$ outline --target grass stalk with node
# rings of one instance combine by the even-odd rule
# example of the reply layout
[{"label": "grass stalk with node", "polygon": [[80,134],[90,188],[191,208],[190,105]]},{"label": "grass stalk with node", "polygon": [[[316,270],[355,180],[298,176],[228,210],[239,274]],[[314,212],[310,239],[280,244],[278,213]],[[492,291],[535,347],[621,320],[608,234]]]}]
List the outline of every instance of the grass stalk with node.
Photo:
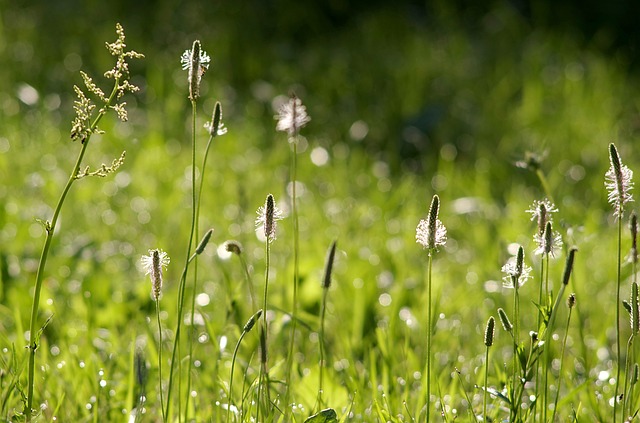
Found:
[{"label": "grass stalk with node", "polygon": [[72,141],[80,141],[80,147],[75,164],[64,187],[54,210],[51,220],[41,221],[46,233],[46,237],[37,268],[29,331],[28,385],[24,413],[25,420],[30,423],[33,413],[36,351],[39,345],[39,337],[42,330],[38,331],[38,315],[40,298],[46,265],[54,235],[63,205],[74,182],[88,176],[104,177],[116,171],[124,163],[124,153],[109,166],[104,164],[93,172],[88,165],[81,169],[86,151],[93,135],[104,133],[97,125],[109,111],[114,111],[122,122],[128,121],[126,103],[120,100],[128,92],[135,92],[140,89],[129,81],[128,60],[142,58],[143,55],[134,51],[126,51],[124,28],[118,23],[116,27],[117,41],[105,44],[109,53],[116,58],[116,65],[104,74],[105,78],[113,80],[113,86],[109,95],[105,94],[85,72],[81,73],[89,97],[81,88],[73,86],[78,99],[73,103],[76,115],[72,123],[71,136]]}]

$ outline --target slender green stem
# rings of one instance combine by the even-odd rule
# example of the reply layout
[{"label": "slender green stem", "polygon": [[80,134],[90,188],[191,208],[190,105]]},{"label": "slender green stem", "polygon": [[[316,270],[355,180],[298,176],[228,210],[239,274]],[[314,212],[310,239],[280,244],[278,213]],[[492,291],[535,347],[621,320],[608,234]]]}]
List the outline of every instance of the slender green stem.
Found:
[{"label": "slender green stem", "polygon": [[553,203],[553,197],[552,197],[550,188],[546,178],[542,170],[538,169],[535,172],[539,180],[547,198]]},{"label": "slender green stem", "polygon": [[[195,167],[195,163],[196,137],[195,133],[196,129],[196,118],[195,101],[194,103],[192,121],[192,161],[192,202],[195,211],[194,220],[195,220],[193,237],[199,235],[199,224],[201,203],[204,180],[204,176],[208,155],[214,136],[210,136],[206,146],[201,168],[201,172],[198,191],[196,196]],[[197,292],[198,274],[198,262],[196,257],[194,261],[194,278],[191,302],[191,309],[190,324],[188,340],[189,346],[188,363],[186,404],[185,408],[184,421],[188,422],[188,407],[189,403],[193,360],[193,343],[195,327],[195,305]]]},{"label": "slender green stem", "polygon": [[244,271],[246,283],[248,287],[249,291],[250,298],[252,306],[252,310],[257,310],[257,305],[256,298],[252,281],[248,266],[242,254],[238,254],[239,258]]},{"label": "slender green stem", "polygon": [[622,220],[620,216],[618,219],[618,233],[617,256],[617,270],[616,293],[616,356],[617,364],[614,395],[613,402],[613,422],[617,422],[617,407],[619,387],[620,371],[620,353],[621,349],[620,328],[620,296],[621,274],[621,249],[622,227]]},{"label": "slender green stem", "polygon": [[[178,311],[175,335],[170,366],[169,382],[167,392],[167,409],[165,415],[168,420],[171,420],[170,410],[171,404],[170,400],[171,396],[175,362],[176,362],[176,353],[180,339],[180,334],[185,296],[186,282],[189,265],[192,259],[191,254],[196,222],[196,205],[195,184],[196,174],[195,133],[196,107],[196,102],[191,100],[192,106],[192,170],[191,174],[193,195],[192,196],[192,208],[191,225],[185,264],[180,282],[178,296],[179,296],[178,307]],[[178,404],[179,408],[178,415],[181,416],[181,402],[179,399]],[[178,378],[178,382],[180,382],[181,376],[179,373]],[[180,368],[180,362],[178,362],[179,368],[178,372],[181,373]]]},{"label": "slender green stem", "polygon": [[324,405],[323,398],[323,376],[325,364],[325,317],[327,296],[328,292],[328,288],[323,288],[323,294],[321,310],[320,327],[320,361],[319,378],[318,401],[318,410],[322,409]]},{"label": "slender green stem", "polygon": [[166,423],[166,417],[164,407],[164,403],[162,385],[162,351],[163,347],[162,328],[160,318],[160,308],[159,299],[156,299],[156,313],[159,337],[158,346],[158,369],[159,377],[158,386],[161,405],[162,421]]},{"label": "slender green stem", "polygon": [[[264,284],[263,313],[262,327],[264,343],[260,346],[265,350],[261,352],[261,357],[265,358],[267,357],[268,327],[267,315],[268,311],[267,305],[270,262],[270,235],[267,235],[267,238],[265,242],[265,280]],[[267,364],[266,360],[262,359],[261,364],[259,378],[257,411],[259,414],[260,408],[261,395],[263,388],[265,391],[265,395],[269,397],[269,382]]]},{"label": "slender green stem", "polygon": [[484,381],[483,404],[483,421],[488,421],[487,416],[487,399],[488,379],[489,357],[489,346],[486,347],[485,358],[485,368]]},{"label": "slender green stem", "polygon": [[512,281],[514,288],[514,320],[513,335],[514,339],[513,358],[512,397],[512,401],[510,413],[511,415],[510,421],[514,421],[520,408],[519,403],[520,405],[519,396],[517,395],[518,365],[518,352],[517,352],[519,345],[519,282],[517,277],[512,277]]},{"label": "slender green stem", "polygon": [[426,419],[427,423],[430,421],[430,412],[431,382],[431,368],[432,354],[431,350],[432,344],[432,264],[434,251],[429,251],[428,267],[427,288],[428,303],[427,312],[427,361],[426,365],[427,369],[426,380],[427,385],[426,402]]},{"label": "slender green stem", "polygon": [[232,358],[231,369],[229,384],[229,389],[227,409],[227,423],[231,422],[230,421],[230,415],[233,399],[233,378],[235,365],[238,351],[241,343],[243,339],[247,332],[243,330],[235,346]]},{"label": "slender green stem", "polygon": [[556,395],[554,402],[553,412],[551,422],[555,422],[555,419],[557,411],[558,399],[559,401],[561,383],[563,372],[563,367],[566,344],[571,316],[572,312],[572,308],[570,307],[566,325],[565,330],[565,334],[563,340],[562,348],[561,352],[560,361],[559,373],[558,384]]},{"label": "slender green stem", "polygon": [[294,249],[293,295],[291,334],[289,346],[289,350],[287,360],[286,383],[286,390],[284,406],[285,408],[285,420],[288,420],[291,409],[289,402],[291,391],[291,378],[294,354],[295,338],[297,323],[298,293],[299,265],[299,225],[297,209],[296,191],[297,173],[297,147],[298,141],[297,134],[293,141],[293,150],[291,166],[292,204],[293,227]]},{"label": "slender green stem", "polygon": [[40,299],[46,264],[55,230],[63,205],[71,187],[77,178],[83,158],[90,141],[91,135],[96,129],[98,124],[106,113],[116,96],[118,89],[120,79],[115,79],[114,86],[110,95],[103,107],[99,111],[89,128],[87,137],[83,141],[74,166],[68,180],[56,205],[51,221],[46,223],[45,229],[46,233],[45,243],[42,250],[36,275],[35,288],[30,320],[29,343],[29,357],[27,401],[25,412],[25,418],[27,423],[31,421],[32,416],[33,396],[35,377],[35,355],[38,347],[37,320]]},{"label": "slender green stem", "polygon": [[631,374],[632,350],[633,346],[634,334],[632,333],[628,341],[627,346],[626,360],[625,369],[625,380],[623,392],[622,420],[625,421],[625,414],[627,410],[627,402],[632,398],[627,395],[628,385]]}]

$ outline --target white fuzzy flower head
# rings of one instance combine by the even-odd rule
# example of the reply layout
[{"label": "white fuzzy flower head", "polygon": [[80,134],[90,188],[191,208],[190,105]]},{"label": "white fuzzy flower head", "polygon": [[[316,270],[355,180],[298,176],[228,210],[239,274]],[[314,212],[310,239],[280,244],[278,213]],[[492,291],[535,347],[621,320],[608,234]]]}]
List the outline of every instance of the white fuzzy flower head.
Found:
[{"label": "white fuzzy flower head", "polygon": [[290,138],[290,142],[295,142],[295,136],[299,133],[300,129],[306,125],[311,120],[306,111],[306,107],[302,104],[301,100],[294,95],[292,95],[289,100],[281,106],[275,119],[277,119],[277,123],[276,130],[287,132]]},{"label": "white fuzzy flower head", "polygon": [[551,229],[552,226],[550,220],[546,225],[542,235],[538,234],[534,235],[534,240],[537,245],[537,247],[534,253],[537,255],[545,255],[555,258],[555,253],[561,248],[562,244],[562,239],[561,235],[557,232]]},{"label": "white fuzzy flower head", "polygon": [[430,254],[440,246],[444,246],[447,239],[447,232],[446,228],[438,218],[439,210],[439,197],[435,194],[430,206],[428,219],[421,219],[416,229],[416,242],[422,245],[426,249],[428,249]]},{"label": "white fuzzy flower head", "polygon": [[156,302],[160,298],[163,280],[162,272],[170,262],[170,259],[166,252],[158,249],[149,250],[149,256],[142,255],[141,261],[145,274],[149,274],[152,284],[152,295]]},{"label": "white fuzzy flower head", "polygon": [[552,213],[558,212],[558,210],[554,204],[548,199],[538,200],[534,201],[530,208],[526,212],[531,214],[531,221],[535,220],[537,223],[538,232],[537,230],[538,235],[543,235],[547,222],[552,222]]},{"label": "white fuzzy flower head", "polygon": [[610,144],[610,166],[605,175],[605,186],[608,192],[608,201],[614,208],[614,215],[616,219],[621,218],[624,210],[624,205],[634,200],[630,192],[633,188],[633,172],[626,166],[622,164],[616,148],[614,144]]},{"label": "white fuzzy flower head", "polygon": [[222,113],[221,106],[220,102],[216,102],[213,113],[211,121],[205,123],[204,126],[212,137],[220,136],[227,133],[227,129],[222,121]]},{"label": "white fuzzy flower head", "polygon": [[183,70],[188,70],[189,94],[189,98],[194,102],[199,96],[199,90],[201,79],[204,74],[210,65],[211,59],[207,53],[201,49],[200,41],[194,41],[192,49],[185,51],[181,57],[181,62]]},{"label": "white fuzzy flower head", "polygon": [[516,256],[509,259],[506,264],[502,267],[501,271],[507,275],[503,277],[503,286],[506,288],[512,288],[521,287],[527,280],[531,278],[531,274],[532,268],[528,266],[524,265],[524,251],[522,247],[520,247]]},{"label": "white fuzzy flower head", "polygon": [[283,216],[282,212],[276,207],[273,195],[269,194],[265,202],[265,205],[260,207],[257,211],[257,217],[255,223],[256,227],[263,230],[266,239],[268,243],[273,242],[276,238],[277,221],[281,220]]}]

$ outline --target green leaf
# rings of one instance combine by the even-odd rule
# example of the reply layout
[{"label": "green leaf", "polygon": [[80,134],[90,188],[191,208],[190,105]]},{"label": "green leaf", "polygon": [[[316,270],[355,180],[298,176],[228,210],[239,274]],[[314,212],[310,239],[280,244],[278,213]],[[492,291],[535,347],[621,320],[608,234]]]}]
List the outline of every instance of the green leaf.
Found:
[{"label": "green leaf", "polygon": [[320,411],[317,413],[307,418],[303,423],[338,423],[337,415],[334,409],[329,408]]}]

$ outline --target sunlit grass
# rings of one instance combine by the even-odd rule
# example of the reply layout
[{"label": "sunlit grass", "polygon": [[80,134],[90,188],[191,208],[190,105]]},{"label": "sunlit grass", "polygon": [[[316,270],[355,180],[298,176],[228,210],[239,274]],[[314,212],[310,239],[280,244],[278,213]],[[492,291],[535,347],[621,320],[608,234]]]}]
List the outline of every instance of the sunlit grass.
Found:
[{"label": "sunlit grass", "polygon": [[[297,178],[300,182],[298,332],[294,359],[300,371],[290,392],[296,422],[314,414],[322,379],[322,404],[355,421],[424,419],[425,401],[423,395],[427,296],[422,279],[425,254],[415,243],[415,227],[433,193],[442,199],[441,219],[447,224],[449,241],[433,264],[434,337],[432,346],[434,411],[461,420],[483,413],[504,418],[494,391],[475,388],[488,386],[500,392],[513,358],[512,338],[498,324],[488,364],[482,337],[486,320],[502,306],[518,324],[521,340],[538,327],[539,280],[530,280],[518,290],[520,315],[513,316],[513,293],[502,288],[500,267],[520,244],[530,258],[536,248],[527,207],[548,195],[533,172],[516,165],[530,151],[547,156],[540,162],[559,210],[553,223],[567,246],[579,246],[573,277],[565,293],[577,293],[569,327],[559,327],[546,339],[564,372],[550,365],[551,395],[562,421],[577,413],[586,420],[610,418],[615,354],[612,341],[616,270],[610,257],[617,239],[603,184],[607,144],[615,139],[629,167],[637,169],[633,120],[635,86],[609,61],[536,33],[531,35],[517,56],[481,53],[493,39],[489,34],[466,47],[467,33],[454,28],[449,35],[422,32],[400,34],[402,43],[372,76],[361,55],[385,42],[372,34],[361,46],[354,58],[321,47],[301,58],[301,82],[312,121],[298,147]],[[107,134],[93,139],[108,158],[127,148],[128,160],[118,173],[102,181],[88,181],[70,194],[71,206],[61,216],[61,237],[55,240],[42,293],[41,317],[55,314],[42,339],[34,396],[46,421],[124,420],[138,402],[138,392],[145,392],[143,421],[162,416],[156,364],[161,355],[153,338],[159,327],[176,328],[179,266],[167,268],[159,316],[138,262],[150,247],[160,246],[175,258],[187,251],[192,175],[185,125],[190,119],[183,86],[159,102],[138,103],[129,129],[108,123]],[[269,101],[241,97],[229,102],[228,135],[215,140],[215,156],[205,174],[199,225],[216,229],[198,262],[198,292],[186,291],[201,319],[187,320],[194,344],[189,415],[199,420],[223,421],[232,403],[255,415],[251,401],[259,375],[258,336],[253,332],[240,341],[243,325],[256,310],[247,282],[259,293],[265,280],[264,243],[255,236],[254,213],[269,191],[277,198],[287,198],[289,150],[270,147],[277,141]],[[2,275],[0,315],[0,367],[3,377],[0,405],[3,419],[21,408],[20,389],[25,390],[24,348],[32,283],[43,232],[33,219],[46,217],[72,163],[60,145],[66,141],[70,117],[24,106],[24,113],[2,117],[1,153],[0,264]],[[276,392],[283,392],[289,353],[293,220],[279,221],[282,234],[270,247],[269,324],[269,363]],[[403,168],[384,154],[371,153],[368,143],[380,141],[387,116],[403,121],[404,135],[417,134],[418,156],[408,157]],[[321,76],[312,63],[344,58],[343,66],[363,75],[350,94],[340,88],[340,75],[330,67]],[[330,295],[321,286],[325,248],[336,238],[338,243]],[[142,350],[148,371],[146,386],[131,387],[132,351]],[[561,285],[562,261],[544,261],[550,291],[557,293]],[[244,245],[241,266],[214,248],[234,238]],[[415,120],[424,104],[443,110],[434,126],[424,129]],[[153,88],[158,75],[180,65],[177,61],[149,68],[146,81]],[[632,266],[621,265],[622,298],[628,298]],[[569,322],[567,308],[558,307],[556,322]],[[286,82],[272,81],[271,92],[287,92]],[[372,17],[362,25],[377,30],[385,23]],[[226,75],[216,73],[209,86],[225,85]],[[210,113],[215,100],[203,96],[203,109]],[[622,254],[631,247],[627,234],[622,234]],[[235,383],[229,385],[235,344]],[[197,129],[209,116],[197,110]],[[534,275],[541,275],[541,262],[531,261]],[[622,324],[620,337],[628,340],[631,330]],[[325,327],[321,336],[318,317],[322,309]]]}]

